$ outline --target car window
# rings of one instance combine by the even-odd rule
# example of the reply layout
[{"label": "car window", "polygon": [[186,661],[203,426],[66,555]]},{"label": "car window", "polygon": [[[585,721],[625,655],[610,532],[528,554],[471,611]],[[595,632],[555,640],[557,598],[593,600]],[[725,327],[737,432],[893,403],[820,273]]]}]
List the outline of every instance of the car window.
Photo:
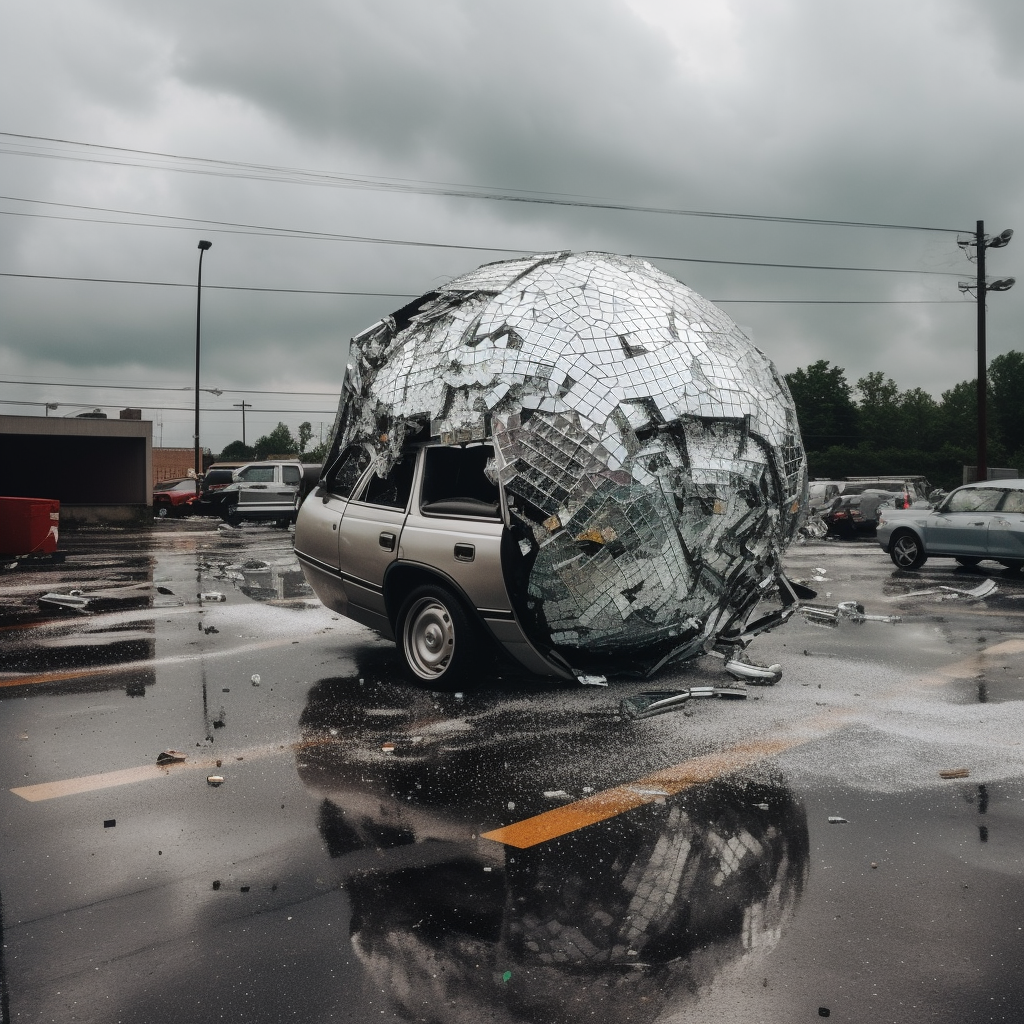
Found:
[{"label": "car window", "polygon": [[407,506],[411,490],[415,459],[415,453],[404,453],[398,460],[387,475],[383,478],[374,473],[370,477],[360,500],[370,504],[402,509]]},{"label": "car window", "polygon": [[301,473],[299,466],[282,466],[283,476],[283,483],[294,484],[300,483]]},{"label": "car window", "polygon": [[371,462],[371,456],[365,445],[354,444],[348,446],[337,461],[329,469],[324,481],[324,487],[327,492],[341,498],[348,498]]},{"label": "car window", "polygon": [[1020,489],[1008,489],[1005,494],[1002,504],[999,511],[1017,513],[1024,513],[1024,490]]},{"label": "car window", "polygon": [[995,511],[1003,495],[1003,490],[998,488],[963,488],[952,493],[947,501],[943,511],[952,512],[980,512]]},{"label": "car window", "polygon": [[488,472],[493,462],[493,449],[490,444],[464,447],[434,447],[426,449],[421,504],[422,511],[430,514],[487,516],[496,518],[500,509],[498,488],[493,481],[493,468]]},{"label": "car window", "polygon": [[250,466],[239,472],[237,479],[248,482],[274,482],[274,466]]}]

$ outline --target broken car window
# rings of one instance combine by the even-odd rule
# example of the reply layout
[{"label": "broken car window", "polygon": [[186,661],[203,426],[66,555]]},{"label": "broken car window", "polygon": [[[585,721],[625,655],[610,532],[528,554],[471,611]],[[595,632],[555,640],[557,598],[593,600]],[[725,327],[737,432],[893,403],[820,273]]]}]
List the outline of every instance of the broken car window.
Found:
[{"label": "broken car window", "polygon": [[497,517],[500,509],[498,488],[487,476],[488,463],[494,459],[491,445],[473,445],[465,447],[433,447],[426,450],[421,509],[425,514],[446,515],[463,515]]},{"label": "broken car window", "polygon": [[325,487],[328,492],[338,497],[348,498],[371,461],[370,454],[364,445],[354,443],[347,448],[331,471],[325,482]]},{"label": "broken car window", "polygon": [[411,490],[415,458],[414,454],[408,453],[400,457],[389,473],[383,479],[375,473],[371,475],[362,499],[366,503],[395,508],[406,508]]},{"label": "broken car window", "polygon": [[248,482],[274,482],[274,466],[250,466],[240,471],[236,479]]},{"label": "broken car window", "polygon": [[943,510],[947,512],[982,512],[995,511],[1004,493],[1002,489],[996,488],[963,488],[950,495]]},{"label": "broken car window", "polygon": [[1010,489],[1006,491],[1000,511],[1011,513],[1024,513],[1024,490],[1016,489]]}]

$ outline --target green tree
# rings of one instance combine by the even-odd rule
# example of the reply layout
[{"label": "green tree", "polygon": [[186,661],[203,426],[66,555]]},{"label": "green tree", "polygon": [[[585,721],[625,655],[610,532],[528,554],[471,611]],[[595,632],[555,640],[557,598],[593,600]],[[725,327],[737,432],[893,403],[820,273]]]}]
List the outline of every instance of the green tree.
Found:
[{"label": "green tree", "polygon": [[823,451],[835,445],[854,445],[859,437],[858,410],[851,396],[851,388],[845,377],[845,369],[830,365],[828,360],[817,360],[805,369],[799,368],[786,376],[794,401],[805,446],[808,451]]},{"label": "green tree", "polygon": [[257,439],[254,446],[257,458],[262,460],[275,455],[298,455],[298,446],[289,429],[283,422],[279,422],[275,428],[268,434]]},{"label": "green tree", "polygon": [[256,456],[255,450],[250,446],[246,445],[240,440],[235,440],[227,445],[223,450],[218,457],[218,461],[232,461],[253,460]]},{"label": "green tree", "polygon": [[940,406],[931,395],[919,388],[912,388],[899,395],[899,405],[897,423],[891,443],[900,448],[927,451],[936,451],[942,446],[938,428],[939,424]]},{"label": "green tree", "polygon": [[954,447],[969,450],[974,448],[977,435],[977,380],[959,382],[952,388],[942,393],[938,419],[940,440]]},{"label": "green tree", "polygon": [[898,419],[900,395],[898,385],[881,371],[872,371],[857,381],[856,388],[860,395],[859,405],[861,436],[870,446],[879,448],[891,446]]},{"label": "green tree", "polygon": [[1024,450],[1024,353],[1011,351],[991,359],[988,374],[988,419],[989,435],[1000,442],[1007,453],[1017,453]]},{"label": "green tree", "polygon": [[298,450],[300,454],[305,453],[313,434],[311,423],[307,420],[299,424],[298,431]]}]

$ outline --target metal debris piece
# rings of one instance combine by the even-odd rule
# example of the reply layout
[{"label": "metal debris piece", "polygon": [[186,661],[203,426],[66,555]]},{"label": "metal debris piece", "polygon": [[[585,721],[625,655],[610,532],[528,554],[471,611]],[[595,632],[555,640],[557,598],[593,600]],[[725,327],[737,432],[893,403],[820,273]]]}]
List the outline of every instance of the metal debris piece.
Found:
[{"label": "metal debris piece", "polygon": [[543,791],[543,797],[550,799],[571,799],[571,795],[563,790],[552,790],[550,791]]},{"label": "metal debris piece", "polygon": [[197,598],[202,602],[206,603],[225,602],[227,597],[221,592],[212,591],[210,592],[204,592],[197,594]]},{"label": "metal debris piece", "polygon": [[848,819],[844,817],[832,815],[827,817],[830,824],[835,824],[848,823]]},{"label": "metal debris piece", "polygon": [[969,769],[965,767],[959,767],[945,770],[940,770],[939,776],[944,779],[956,779],[969,777],[970,773]]},{"label": "metal debris piece", "polygon": [[214,787],[218,787],[225,781],[223,776],[215,775],[209,775],[207,779],[208,784]]},{"label": "metal debris piece", "polygon": [[251,677],[251,682],[253,686],[260,686],[261,681],[261,677],[259,673],[254,673]]},{"label": "metal debris piece", "polygon": [[576,676],[578,682],[582,685],[587,686],[593,686],[606,687],[609,685],[606,677],[602,675],[590,675],[581,673]]},{"label": "metal debris piece", "polygon": [[969,597],[975,599],[981,599],[997,592],[998,588],[994,580],[990,578],[985,580],[975,588],[971,589],[956,588],[943,585],[922,590],[910,592],[902,596],[907,598],[929,596],[937,594],[947,593],[955,597]]},{"label": "metal debris piece", "polygon": [[81,589],[73,589],[66,594],[62,594],[53,592],[47,593],[38,598],[38,604],[45,607],[84,612],[89,608],[90,598],[85,596]]},{"label": "metal debris piece", "polygon": [[838,609],[804,605],[800,609],[806,620],[811,623],[817,625],[833,626],[837,625],[840,617]]},{"label": "metal debris piece", "polygon": [[109,828],[116,827],[116,819],[106,819],[103,823],[103,828]]},{"label": "metal debris piece", "polygon": [[726,671],[735,678],[754,685],[773,685],[781,679],[783,671],[781,664],[775,664],[768,666],[757,664],[744,657],[732,659],[726,662],[725,667]]},{"label": "metal debris piece", "polygon": [[680,709],[691,699],[721,698],[726,699],[746,699],[747,695],[745,689],[733,687],[693,686],[676,691],[645,691],[623,699],[620,704],[623,717],[634,719],[649,717]]},{"label": "metal debris piece", "polygon": [[[354,337],[332,437],[332,459],[357,445],[379,459],[377,473],[387,475],[413,438],[455,445],[487,440],[494,444],[494,468],[506,496],[514,552],[524,553],[520,600],[534,612],[521,623],[534,644],[572,663],[576,653],[626,656],[644,670],[666,659],[699,657],[711,641],[745,646],[755,605],[783,580],[782,556],[800,526],[807,504],[806,462],[791,394],[781,374],[723,311],[643,259],[608,254],[555,252],[492,263],[446,283]],[[789,613],[759,618],[760,631],[780,625]]]},{"label": "metal debris piece", "polygon": [[185,753],[175,750],[167,750],[161,752],[157,758],[157,765],[166,765],[176,763],[181,763],[185,761],[187,757]]},{"label": "metal debris piece", "polygon": [[396,747],[395,743],[390,741],[382,744],[381,748],[382,752],[387,753],[394,753]]}]

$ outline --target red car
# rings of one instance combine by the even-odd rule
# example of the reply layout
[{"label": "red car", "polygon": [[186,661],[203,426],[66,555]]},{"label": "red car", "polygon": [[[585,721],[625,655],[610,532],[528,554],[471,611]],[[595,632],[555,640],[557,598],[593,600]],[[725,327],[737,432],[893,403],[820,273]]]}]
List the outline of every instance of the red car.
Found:
[{"label": "red car", "polygon": [[155,485],[153,496],[154,516],[161,518],[166,518],[170,516],[187,514],[194,510],[190,507],[197,502],[199,497],[196,485],[196,480],[191,478],[185,478],[161,482]]}]

